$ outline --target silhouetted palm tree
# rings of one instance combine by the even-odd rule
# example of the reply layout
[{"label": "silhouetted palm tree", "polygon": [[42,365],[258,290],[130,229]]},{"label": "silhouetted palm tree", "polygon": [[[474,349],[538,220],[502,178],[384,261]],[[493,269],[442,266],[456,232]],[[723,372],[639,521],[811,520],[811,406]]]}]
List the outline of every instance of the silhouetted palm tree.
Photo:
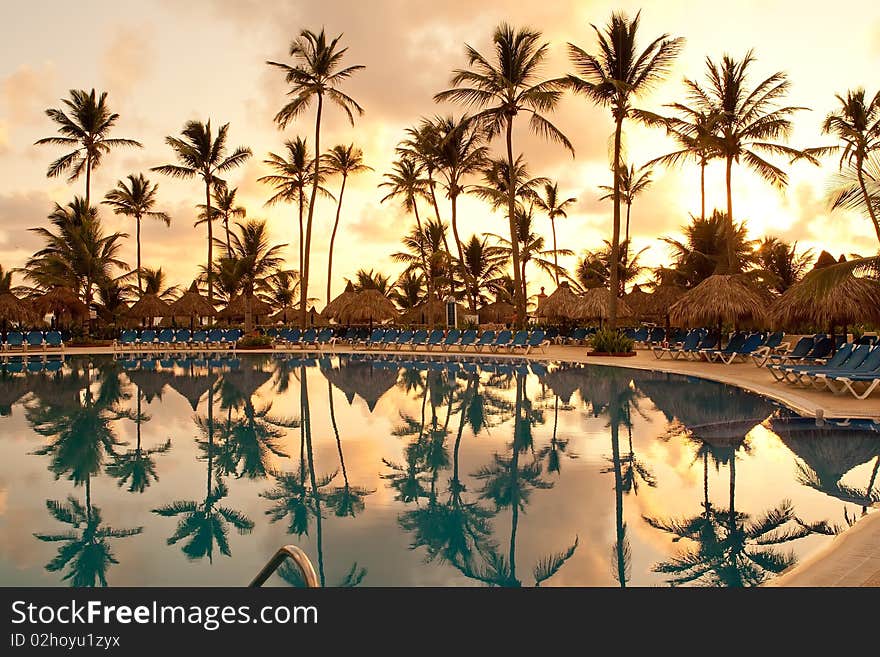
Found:
[{"label": "silhouetted palm tree", "polygon": [[151,170],[173,177],[187,179],[198,177],[205,183],[205,216],[210,219],[207,223],[207,257],[206,261],[207,283],[207,296],[209,304],[213,304],[213,286],[212,249],[213,245],[212,224],[215,216],[212,210],[212,193],[218,184],[226,185],[220,175],[238,167],[244,163],[252,154],[249,148],[240,146],[227,156],[226,152],[229,123],[222,125],[215,136],[212,131],[210,119],[205,123],[189,120],[185,125],[180,138],[169,136],[164,139],[174,152],[180,164],[170,164],[154,167]]},{"label": "silhouetted palm tree", "polygon": [[781,294],[800,280],[809,270],[814,258],[812,248],[798,253],[797,248],[797,242],[791,244],[772,236],[765,236],[756,249],[756,258],[758,266],[769,276],[768,284],[770,288]]},{"label": "silhouetted palm tree", "polygon": [[[365,66],[357,65],[340,68],[343,59],[348,48],[338,48],[341,34],[328,42],[323,28],[319,34],[304,29],[290,44],[289,55],[295,59],[295,65],[270,61],[266,63],[284,71],[286,82],[292,86],[288,94],[292,99],[275,115],[275,122],[282,129],[306,110],[316,100],[315,139],[315,152],[321,154],[320,140],[323,105],[325,98],[343,110],[352,125],[354,125],[354,114],[363,115],[363,110],[357,102],[339,89],[339,85]],[[321,178],[321,156],[313,159],[312,189],[308,209],[303,250],[304,255],[301,269],[300,326],[305,329],[310,266],[311,235],[314,209]]]},{"label": "silhouetted palm tree", "polygon": [[347,516],[354,517],[365,509],[364,498],[376,491],[357,486],[352,486],[349,481],[344,459],[342,444],[336,420],[334,404],[332,383],[328,380],[328,397],[330,417],[337,445],[343,482],[343,486],[336,488],[327,495],[327,503],[334,508],[335,515],[341,517]]},{"label": "silhouetted palm tree", "polygon": [[[566,209],[578,201],[573,197],[563,200],[560,195],[558,188],[558,183],[554,183],[546,182],[541,191],[534,200],[536,206],[547,215],[550,220],[553,240],[553,249],[554,253],[557,251],[557,241],[555,225],[555,218],[567,218]],[[554,254],[554,263],[557,272],[555,280],[558,287],[560,281],[558,273],[558,260]]]},{"label": "silhouetted palm tree", "polygon": [[[633,99],[647,92],[665,76],[682,47],[683,38],[670,38],[667,33],[655,39],[641,52],[637,47],[637,35],[640,22],[640,12],[632,19],[622,13],[614,12],[603,33],[596,25],[591,25],[597,36],[599,54],[594,55],[573,44],[568,44],[570,58],[578,75],[568,75],[568,84],[573,91],[586,96],[598,105],[610,107],[615,124],[613,161],[612,166],[614,190],[613,202],[612,261],[619,262],[620,235],[621,175],[624,166],[622,160],[622,137],[624,121],[628,118],[652,123],[656,120],[632,106]],[[609,311],[609,325],[616,328],[617,314],[617,296],[612,294]],[[612,268],[610,288],[615,290],[619,288],[617,271]]]},{"label": "silhouetted palm tree", "polygon": [[538,75],[549,48],[549,43],[541,43],[541,33],[527,28],[517,30],[503,22],[494,30],[493,39],[495,60],[486,57],[470,46],[465,46],[469,69],[456,69],[451,80],[452,88],[434,95],[437,102],[452,101],[480,110],[470,118],[484,129],[487,141],[505,133],[508,181],[507,207],[516,291],[517,324],[523,326],[526,319],[526,300],[521,278],[520,252],[516,239],[517,226],[515,214],[516,194],[512,176],[515,164],[512,138],[514,121],[517,115],[528,114],[530,130],[539,136],[561,144],[574,155],[574,150],[568,138],[542,114],[554,110],[562,95],[563,81],[555,79],[538,81]]},{"label": "silhouetted palm tree", "polygon": [[46,110],[46,115],[58,125],[59,136],[39,139],[35,144],[75,146],[75,150],[62,156],[51,164],[46,172],[48,177],[56,177],[69,172],[68,182],[73,182],[85,171],[85,206],[90,207],[90,194],[91,172],[100,166],[103,156],[107,154],[114,148],[122,146],[142,147],[142,144],[134,140],[121,138],[110,138],[109,134],[119,117],[118,113],[112,113],[106,101],[108,92],[102,92],[98,98],[94,89],[89,92],[82,90],[70,90],[68,99],[61,99],[66,109],[51,108]]},{"label": "silhouetted palm tree", "polygon": [[348,176],[354,174],[372,170],[372,168],[363,163],[363,152],[352,144],[347,146],[341,145],[334,146],[324,157],[326,161],[326,169],[329,175],[341,175],[342,179],[337,204],[336,214],[330,241],[328,259],[327,292],[327,304],[331,302],[331,290],[333,255],[335,238],[339,224],[343,197]]},{"label": "silhouetted palm tree", "polygon": [[128,178],[129,184],[121,180],[117,182],[117,187],[106,194],[103,203],[111,207],[115,214],[134,217],[136,222],[137,268],[138,289],[139,293],[143,293],[141,274],[141,218],[146,217],[164,222],[166,226],[170,226],[171,218],[167,213],[153,210],[157,200],[158,184],[152,184],[141,174],[129,174]]},{"label": "silhouetted palm tree", "polygon": [[[631,207],[636,197],[648,188],[653,182],[649,165],[636,169],[635,164],[622,167],[619,173],[620,177],[618,189],[621,199],[626,205],[626,217],[624,239],[625,246],[623,251],[628,252],[630,242],[630,229]],[[615,191],[613,187],[603,186],[598,187],[607,193],[600,198],[600,200],[613,200]],[[625,253],[624,259],[628,259],[628,253]],[[621,286],[622,291],[625,292],[625,287]]]},{"label": "silhouetted palm tree", "polygon": [[[230,189],[226,184],[216,184],[213,193],[212,221],[219,219],[223,221],[227,251],[231,249],[230,232],[230,219],[243,219],[248,215],[245,206],[236,205],[237,188]],[[206,216],[207,208],[206,204],[199,204],[200,218],[195,222],[196,226],[207,222]]]}]

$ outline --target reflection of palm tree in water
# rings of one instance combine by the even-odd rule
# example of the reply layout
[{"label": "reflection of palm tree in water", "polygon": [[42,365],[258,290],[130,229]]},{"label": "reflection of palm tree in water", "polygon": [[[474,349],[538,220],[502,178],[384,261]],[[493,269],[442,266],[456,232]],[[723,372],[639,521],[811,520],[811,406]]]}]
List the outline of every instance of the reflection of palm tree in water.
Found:
[{"label": "reflection of palm tree in water", "polygon": [[343,486],[335,488],[328,497],[328,504],[333,507],[336,515],[341,517],[346,516],[354,517],[365,508],[364,498],[376,491],[357,486],[351,486],[349,480],[344,458],[342,443],[336,420],[332,384],[328,379],[328,402],[331,421],[336,441],[343,481]]},{"label": "reflection of palm tree in water", "polygon": [[105,467],[107,474],[117,479],[120,487],[130,481],[127,491],[142,493],[150,486],[153,481],[159,481],[153,456],[168,452],[172,446],[170,438],[161,445],[148,449],[143,449],[141,445],[141,424],[149,421],[150,417],[142,412],[142,392],[139,384],[135,384],[137,400],[137,411],[131,418],[136,424],[136,445],[134,450],[128,450],[124,453],[114,454],[112,462]]},{"label": "reflection of palm tree in water", "polygon": [[[227,525],[231,525],[241,534],[249,534],[255,525],[244,513],[219,504],[228,495],[228,489],[218,474],[216,483],[214,479],[215,436],[214,409],[214,382],[208,388],[207,417],[196,416],[195,422],[206,440],[199,441],[204,452],[207,465],[207,481],[205,498],[202,502],[179,500],[152,510],[156,514],[166,517],[179,517],[177,528],[167,542],[170,546],[186,539],[181,551],[191,560],[207,557],[212,562],[215,543],[221,554],[230,556],[231,552],[227,536],[228,532]],[[210,362],[208,368],[208,377],[212,376]]]}]

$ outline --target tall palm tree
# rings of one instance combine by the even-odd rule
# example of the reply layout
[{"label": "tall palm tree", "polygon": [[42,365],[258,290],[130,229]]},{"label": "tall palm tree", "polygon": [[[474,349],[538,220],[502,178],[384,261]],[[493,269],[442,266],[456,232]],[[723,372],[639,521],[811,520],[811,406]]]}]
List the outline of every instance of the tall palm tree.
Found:
[{"label": "tall palm tree", "polygon": [[364,163],[362,150],[351,144],[347,146],[336,144],[324,157],[326,161],[328,175],[341,175],[342,179],[337,204],[336,214],[330,241],[328,259],[327,292],[326,296],[328,305],[331,299],[331,290],[333,255],[335,239],[339,223],[343,197],[348,176],[373,169]]},{"label": "tall palm tree", "polygon": [[[604,240],[602,248],[586,251],[575,270],[575,277],[582,288],[608,287],[610,283],[612,264],[611,256],[612,252],[612,245],[608,240]],[[631,254],[627,243],[623,241],[618,266],[618,278],[621,289],[629,282],[638,278],[647,269],[639,263],[640,258],[650,247],[645,247],[639,251]]]},{"label": "tall palm tree", "polygon": [[866,100],[866,93],[863,87],[848,91],[845,98],[840,95],[835,95],[840,104],[838,113],[830,112],[823,123],[823,133],[835,135],[843,144],[836,149],[842,151],[839,165],[842,170],[846,163],[854,170],[865,207],[874,226],[878,240],[880,240],[880,223],[874,204],[869,196],[865,181],[865,162],[872,154],[880,151],[880,91],[870,100]]},{"label": "tall palm tree", "polygon": [[353,287],[354,291],[373,290],[379,290],[383,295],[387,295],[391,288],[390,277],[379,272],[374,272],[374,269],[367,270],[363,268],[357,271],[353,283]]},{"label": "tall palm tree", "polygon": [[44,290],[57,286],[66,286],[76,291],[85,304],[91,304],[95,286],[112,281],[115,270],[127,269],[127,264],[120,259],[121,242],[128,234],[122,233],[105,234],[97,208],[88,206],[84,199],[77,197],[65,207],[56,204],[48,219],[56,231],[41,227],[28,229],[44,239],[46,245],[27,260],[23,276]]},{"label": "tall palm tree", "polygon": [[503,247],[488,244],[488,237],[484,236],[482,240],[473,234],[470,239],[464,246],[464,268],[467,272],[466,284],[470,289],[468,294],[477,304],[482,305],[488,302],[488,293],[496,289],[499,279],[504,272],[508,260],[508,256]]},{"label": "tall palm tree", "polygon": [[[246,208],[236,204],[237,187],[230,189],[226,184],[216,184],[213,192],[213,196],[212,221],[219,219],[223,221],[225,236],[225,244],[228,251],[231,247],[230,234],[230,220],[245,218],[247,214]],[[200,212],[199,219],[195,222],[196,226],[207,222],[207,208],[205,204],[198,204]]]},{"label": "tall palm tree", "polygon": [[156,295],[164,301],[168,302],[174,299],[178,291],[178,287],[173,285],[171,286],[167,285],[168,279],[166,272],[161,267],[153,269],[154,268],[144,267],[143,272],[144,288],[143,293]]},{"label": "tall palm tree", "polygon": [[205,123],[189,120],[185,125],[180,138],[169,136],[164,139],[174,152],[180,164],[170,164],[154,167],[151,170],[173,177],[187,179],[198,177],[205,183],[205,215],[208,219],[207,224],[207,296],[209,304],[213,304],[213,288],[212,251],[213,243],[212,226],[214,215],[212,211],[212,193],[218,184],[226,185],[220,175],[240,166],[252,155],[250,148],[239,146],[227,157],[227,138],[229,123],[223,124],[214,136],[210,119]]},{"label": "tall palm tree", "polygon": [[[683,38],[671,38],[666,33],[655,39],[642,51],[638,51],[637,42],[640,13],[631,19],[623,13],[614,12],[603,33],[597,26],[591,25],[598,39],[599,55],[593,55],[573,44],[568,44],[570,58],[578,75],[568,75],[568,84],[573,91],[586,96],[598,105],[610,107],[615,126],[612,170],[614,174],[612,245],[612,261],[619,261],[621,208],[622,138],[624,121],[628,118],[652,122],[652,118],[631,105],[633,100],[647,92],[664,77],[683,45]],[[612,294],[609,310],[609,325],[614,329],[617,319],[617,296]],[[611,290],[619,289],[617,269],[611,269]]]},{"label": "tall palm tree", "polygon": [[[650,186],[653,182],[650,167],[646,165],[638,169],[632,164],[620,170],[620,177],[618,189],[621,199],[626,205],[626,217],[624,239],[626,251],[631,243],[630,236],[630,227],[631,207],[636,197]],[[600,198],[600,200],[613,200],[615,192],[613,187],[603,185],[598,188],[607,193]],[[628,257],[628,253],[624,258]]]},{"label": "tall palm tree", "polygon": [[430,274],[424,240],[424,232],[418,210],[418,198],[427,196],[428,182],[423,175],[423,169],[413,157],[404,156],[392,163],[392,170],[384,174],[385,179],[378,187],[389,187],[389,192],[379,201],[384,202],[394,199],[399,199],[402,206],[407,212],[412,212],[417,224],[417,238],[418,250],[422,263],[422,268],[427,278],[430,299],[434,299],[434,281]]},{"label": "tall palm tree", "polygon": [[[791,118],[797,111],[807,108],[788,106],[780,107],[779,102],[790,90],[790,83],[784,72],[776,72],[752,88],[748,89],[748,72],[755,58],[751,49],[739,62],[725,54],[718,64],[708,57],[706,61],[708,86],[704,88],[691,79],[685,82],[695,109],[708,114],[717,114],[716,135],[713,145],[719,157],[725,159],[728,231],[734,233],[734,219],[732,199],[732,164],[741,162],[776,187],[781,188],[787,186],[787,173],[761,156],[765,154],[788,156],[791,160],[806,159],[818,165],[817,155],[826,149],[796,149],[779,142],[788,138],[793,126]],[[736,240],[728,240],[727,260],[722,263],[719,273],[733,273],[736,268],[734,246]]]},{"label": "tall palm tree", "polygon": [[[285,156],[269,153],[268,159],[262,161],[276,173],[258,178],[258,182],[270,184],[275,188],[276,192],[265,204],[272,205],[282,202],[296,203],[298,210],[298,231],[299,272],[303,270],[304,212],[308,204],[306,190],[311,184],[314,162],[310,155],[306,141],[299,137],[285,141]],[[319,193],[328,197],[333,197],[326,189],[319,184]]]},{"label": "tall palm tree", "polygon": [[406,251],[392,253],[392,258],[407,265],[407,271],[419,271],[427,278],[428,299],[437,299],[435,292],[447,286],[451,291],[454,286],[454,282],[450,273],[449,253],[445,248],[447,225],[439,221],[430,219],[422,225],[421,231],[417,225],[408,233],[403,236],[402,241]]},{"label": "tall palm tree", "polygon": [[109,137],[109,133],[119,118],[118,114],[111,111],[106,101],[108,92],[103,92],[98,96],[93,88],[89,93],[84,90],[69,90],[70,97],[61,101],[67,109],[50,108],[45,111],[46,115],[58,125],[59,136],[43,138],[38,140],[35,145],[49,144],[54,145],[75,146],[75,150],[62,156],[50,164],[47,173],[47,177],[55,177],[68,173],[68,182],[72,182],[85,172],[85,205],[90,206],[91,171],[101,165],[103,156],[107,154],[114,148],[122,146],[135,147],[142,147],[141,143],[131,139]]},{"label": "tall palm tree", "polygon": [[[429,120],[423,120],[417,125],[406,129],[407,138],[398,144],[396,151],[399,157],[414,160],[424,172],[426,181],[426,198],[430,200],[435,213],[435,217],[438,221],[442,220],[436,193],[437,180],[435,175],[439,165],[438,160],[441,137],[436,122]],[[445,249],[449,251],[448,244],[444,242]]]},{"label": "tall palm tree", "polygon": [[[547,215],[550,220],[553,242],[553,251],[557,252],[557,241],[555,225],[555,219],[560,217],[566,219],[567,215],[566,209],[570,206],[577,202],[577,198],[571,197],[562,201],[558,188],[558,183],[554,183],[546,182],[541,191],[536,195],[535,202],[536,206]],[[560,281],[558,271],[558,260],[554,254],[554,264],[557,269],[555,281],[558,287]]]},{"label": "tall palm tree", "polygon": [[[315,139],[315,152],[321,154],[320,141],[322,112],[325,97],[344,111],[352,126],[354,123],[354,114],[363,115],[363,109],[355,100],[337,88],[355,72],[366,67],[357,65],[340,68],[343,59],[348,48],[339,48],[340,35],[328,41],[323,28],[319,34],[304,29],[290,44],[289,54],[296,61],[294,65],[270,61],[266,63],[284,71],[286,82],[292,86],[288,94],[292,99],[275,115],[275,123],[282,129],[301,114],[316,100]],[[312,188],[308,209],[303,249],[304,257],[301,271],[300,322],[303,329],[306,325],[306,307],[308,295],[311,235],[314,209],[321,178],[320,169],[322,157],[318,156],[313,160]]]},{"label": "tall palm tree", "polygon": [[673,137],[678,146],[677,150],[646,162],[646,167],[661,164],[668,166],[677,165],[687,160],[695,160],[700,167],[701,219],[705,219],[706,214],[705,195],[705,169],[710,161],[718,156],[716,128],[721,115],[720,111],[694,109],[682,103],[672,103],[667,106],[676,111],[679,116],[665,118],[664,123],[668,134]]},{"label": "tall palm tree", "polygon": [[470,120],[482,126],[488,141],[504,132],[506,144],[508,183],[507,208],[516,293],[517,324],[523,326],[526,319],[526,301],[521,279],[519,246],[516,239],[517,227],[515,213],[516,195],[512,176],[514,172],[513,126],[517,114],[528,114],[530,131],[542,137],[561,144],[574,155],[574,150],[568,138],[542,114],[554,110],[562,95],[563,81],[556,79],[538,81],[538,74],[549,49],[549,43],[541,43],[541,33],[527,28],[517,30],[503,22],[496,29],[493,35],[495,60],[488,59],[471,46],[465,46],[469,69],[455,69],[451,82],[452,88],[434,95],[437,102],[451,101],[480,109]]},{"label": "tall palm tree", "polygon": [[797,243],[790,244],[772,236],[765,236],[756,249],[756,258],[757,264],[770,278],[769,283],[771,288],[781,294],[800,280],[809,270],[814,258],[811,248],[799,253],[797,249]]},{"label": "tall palm tree", "polygon": [[171,218],[167,213],[153,210],[156,204],[158,191],[158,184],[153,184],[141,174],[128,174],[129,185],[120,179],[117,183],[117,187],[106,194],[103,203],[110,206],[115,214],[134,217],[136,222],[137,270],[138,290],[142,295],[143,291],[141,276],[141,218],[146,217],[164,222],[166,226],[170,226]]}]

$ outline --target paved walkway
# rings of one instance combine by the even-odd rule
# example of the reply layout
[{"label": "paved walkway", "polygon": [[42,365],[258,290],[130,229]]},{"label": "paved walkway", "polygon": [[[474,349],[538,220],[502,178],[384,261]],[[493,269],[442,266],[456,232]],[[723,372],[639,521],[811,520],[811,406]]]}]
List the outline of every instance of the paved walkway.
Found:
[{"label": "paved walkway", "polygon": [[[784,383],[776,383],[765,369],[757,367],[751,362],[729,365],[682,360],[656,359],[649,351],[641,350],[634,357],[588,357],[586,347],[553,345],[547,348],[546,353],[532,353],[527,357],[543,360],[577,362],[638,368],[690,375],[738,386],[773,399],[803,415],[822,418],[864,418],[880,421],[880,393],[874,394],[866,400],[859,401],[850,396],[837,396],[827,391],[797,388]],[[789,587],[862,586],[880,586],[880,512],[873,512],[859,520],[854,526],[838,536],[825,548],[771,581],[768,585]],[[111,349],[68,348],[66,353],[112,353]],[[334,352],[345,353],[352,350],[339,347]],[[268,349],[248,353],[274,353]],[[432,351],[431,355],[440,355],[444,352]],[[505,357],[504,353],[487,355]],[[403,353],[426,353],[407,350]]]}]

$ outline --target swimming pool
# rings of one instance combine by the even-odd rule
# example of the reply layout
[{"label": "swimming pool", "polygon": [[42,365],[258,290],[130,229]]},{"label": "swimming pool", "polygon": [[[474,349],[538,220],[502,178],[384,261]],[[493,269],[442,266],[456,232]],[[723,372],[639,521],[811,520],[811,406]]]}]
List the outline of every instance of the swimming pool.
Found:
[{"label": "swimming pool", "polygon": [[[294,543],[309,553],[324,586],[664,586],[672,584],[746,586],[758,584],[822,546],[877,501],[880,436],[875,425],[854,422],[841,426],[797,417],[764,398],[730,386],[684,376],[622,368],[486,358],[388,357],[373,355],[177,355],[8,359],[0,369],[0,576],[6,586],[111,585],[240,586],[248,583],[280,545]],[[294,570],[282,568],[269,584],[300,584]]]}]

